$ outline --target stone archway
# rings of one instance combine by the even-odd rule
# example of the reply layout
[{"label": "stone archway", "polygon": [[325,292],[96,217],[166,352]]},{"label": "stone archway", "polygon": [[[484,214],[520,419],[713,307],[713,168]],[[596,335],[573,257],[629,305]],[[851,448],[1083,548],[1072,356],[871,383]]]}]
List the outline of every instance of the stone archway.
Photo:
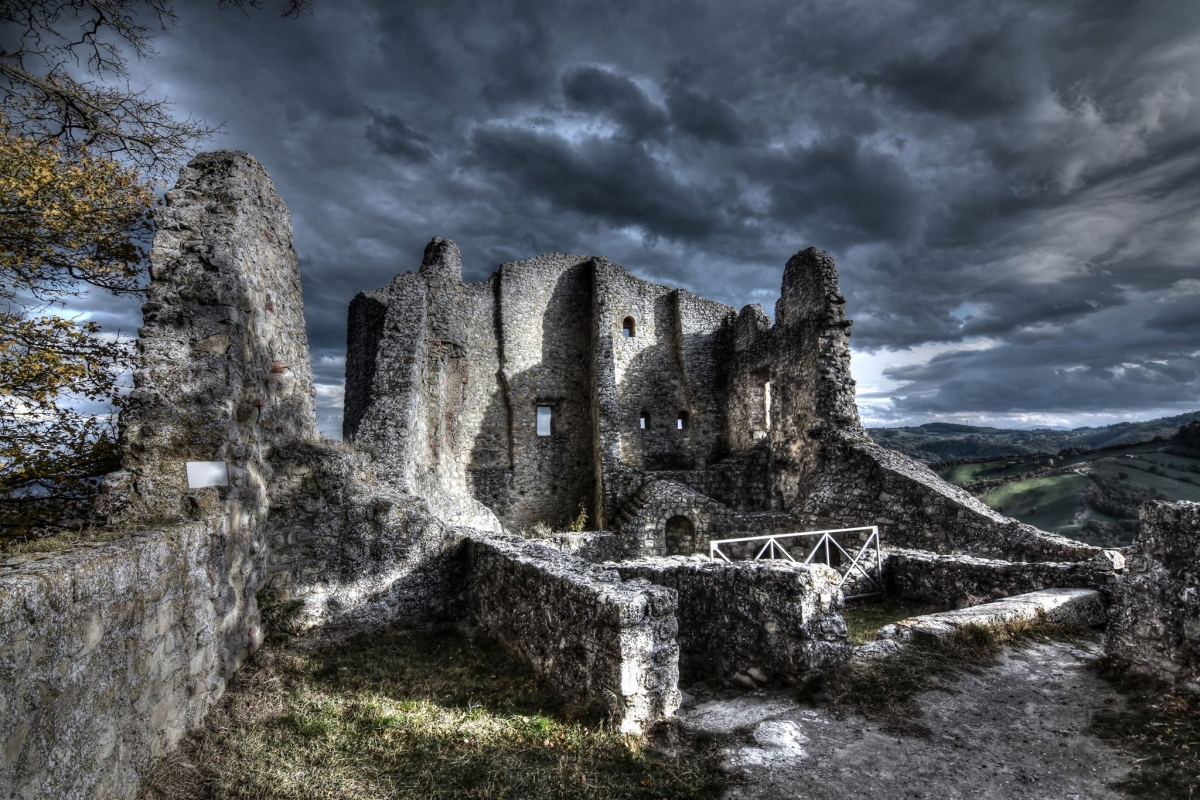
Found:
[{"label": "stone archway", "polygon": [[691,555],[695,553],[696,541],[696,526],[687,516],[676,515],[667,519],[665,523],[665,555]]}]

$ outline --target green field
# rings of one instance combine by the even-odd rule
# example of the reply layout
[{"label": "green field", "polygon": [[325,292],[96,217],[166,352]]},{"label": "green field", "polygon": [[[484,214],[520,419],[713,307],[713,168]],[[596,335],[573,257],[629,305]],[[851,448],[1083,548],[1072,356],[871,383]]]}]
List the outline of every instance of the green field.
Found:
[{"label": "green field", "polygon": [[1091,484],[1091,479],[1084,475],[1068,474],[1026,479],[1005,484],[985,494],[981,499],[991,507],[1003,513],[1045,530],[1059,532],[1064,528],[1078,528],[1077,516],[1082,510],[1083,505],[1082,498],[1084,490]]},{"label": "green field", "polygon": [[[1170,500],[1200,501],[1200,459],[1170,454],[1164,442],[1149,442],[1126,447],[1072,454],[1013,457],[956,465],[941,471],[942,477],[954,483],[966,486],[983,481],[1010,480],[981,494],[982,500],[995,510],[1047,531],[1108,545],[1116,538],[1122,543],[1129,541],[1138,502],[1160,496]],[[1022,478],[1030,473],[1055,471],[1072,466],[1078,471],[1063,474],[1045,474]],[[1097,534],[1097,524],[1107,533]]]}]

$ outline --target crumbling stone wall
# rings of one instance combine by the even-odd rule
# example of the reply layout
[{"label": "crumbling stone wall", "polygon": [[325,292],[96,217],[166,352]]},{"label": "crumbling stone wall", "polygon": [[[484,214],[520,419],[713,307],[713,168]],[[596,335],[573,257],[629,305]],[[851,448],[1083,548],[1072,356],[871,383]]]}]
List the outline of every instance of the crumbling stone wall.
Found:
[{"label": "crumbling stone wall", "polygon": [[1126,549],[1125,569],[1116,584],[1110,609],[1106,648],[1113,660],[1131,672],[1166,682],[1179,691],[1200,692],[1200,529],[1200,504],[1187,502],[1150,502],[1140,508],[1141,527],[1132,545]]},{"label": "crumbling stone wall", "polygon": [[264,535],[269,551],[266,561],[264,587],[258,594],[267,623],[292,631],[327,625],[355,625],[367,628],[453,618],[462,613],[462,558],[452,528],[435,515],[421,499],[401,494],[376,478],[373,463],[342,443],[328,441],[317,444],[298,444],[282,450],[274,462],[275,478],[271,487],[272,510]]},{"label": "crumbling stone wall", "polygon": [[707,679],[727,683],[737,674],[754,675],[776,682],[794,682],[813,670],[846,661],[851,652],[844,620],[839,613],[843,602],[836,571],[824,566],[765,561],[726,563],[699,557],[675,557],[626,561],[615,566],[623,579],[640,578],[678,591],[680,674],[686,683]]},{"label": "crumbling stone wall", "polygon": [[125,525],[170,523],[215,512],[199,506],[202,498],[188,491],[185,461],[225,460],[229,465],[231,489],[226,498],[247,527],[262,521],[269,472],[263,463],[280,443],[316,439],[315,399],[290,217],[261,164],[245,153],[224,151],[199,155],[181,170],[177,186],[164,195],[165,205],[155,210],[156,234],[150,256],[151,281],[143,311],[133,389],[119,420],[123,470],[108,477],[110,502],[104,510],[113,521]]},{"label": "crumbling stone wall", "polygon": [[1017,562],[958,554],[945,555],[910,549],[896,549],[885,552],[884,572],[888,593],[897,597],[949,607],[963,608],[1020,594],[1052,588],[1093,588],[1110,594],[1118,579],[1117,569],[1124,563],[1120,555],[1111,551],[1085,562]]},{"label": "crumbling stone wall", "polygon": [[623,582],[617,572],[515,537],[476,534],[466,537],[468,606],[485,630],[550,680],[565,697],[603,708],[621,731],[640,734],[648,725],[673,713],[682,699],[678,689],[679,648],[677,644],[676,593],[642,581]]},{"label": "crumbling stone wall", "polygon": [[227,682],[263,637],[252,594],[245,591],[262,569],[262,562],[240,548],[227,520],[219,518],[147,531],[118,540],[44,558],[14,558],[0,564],[0,796],[7,798],[133,797],[149,761],[169,751],[223,694]]},{"label": "crumbling stone wall", "polygon": [[[158,228],[151,254],[152,270],[130,405],[121,416],[123,470],[106,478],[99,511],[112,527],[130,532],[116,541],[39,558],[11,559],[0,567],[0,797],[134,797],[142,770],[201,721],[232,675],[264,638],[261,601],[272,624],[305,625],[339,621],[376,625],[456,612],[463,581],[448,527],[416,499],[379,486],[364,455],[318,439],[299,282],[288,216],[260,163],[243,153],[218,152],[199,156],[188,165],[156,214]],[[188,488],[185,463],[190,460],[227,462],[229,485]]]},{"label": "crumbling stone wall", "polygon": [[775,488],[785,508],[803,499],[803,480],[822,469],[821,458],[830,446],[840,442],[865,440],[854,399],[854,382],[850,375],[849,329],[851,324],[845,313],[845,297],[840,293],[834,261],[824,252],[812,247],[793,256],[785,267],[781,295],[777,303],[772,347],[775,364],[771,374],[771,444],[775,465]]},{"label": "crumbling stone wall", "polygon": [[961,488],[949,484],[923,466],[902,455],[868,443],[835,444],[822,452],[819,469],[807,480],[803,499],[790,509],[814,529],[880,525],[886,546],[915,548],[941,553],[960,553],[1020,561],[1084,561],[1100,556],[1101,548],[1042,531],[996,512]]}]

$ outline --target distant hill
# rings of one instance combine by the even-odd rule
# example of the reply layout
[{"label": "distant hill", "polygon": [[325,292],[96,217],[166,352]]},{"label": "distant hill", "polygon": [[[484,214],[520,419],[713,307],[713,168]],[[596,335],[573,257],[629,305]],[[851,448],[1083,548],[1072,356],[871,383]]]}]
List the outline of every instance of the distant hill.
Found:
[{"label": "distant hill", "polygon": [[942,478],[969,490],[990,507],[1042,529],[1105,547],[1129,545],[1138,528],[1138,505],[1148,500],[1200,500],[1200,411],[1174,417],[1094,428],[1016,430],[937,423],[908,428],[874,429],[869,432],[882,445],[935,464]]},{"label": "distant hill", "polygon": [[1200,410],[1176,416],[1140,422],[1125,422],[1103,427],[1084,427],[1068,430],[1046,428],[1022,430],[972,426],[948,423],[929,423],[914,427],[886,428],[872,428],[867,431],[878,444],[924,462],[941,462],[966,459],[981,459],[1056,453],[1071,448],[1097,449],[1118,445],[1152,441],[1157,437],[1168,440],[1185,424],[1200,419]]}]

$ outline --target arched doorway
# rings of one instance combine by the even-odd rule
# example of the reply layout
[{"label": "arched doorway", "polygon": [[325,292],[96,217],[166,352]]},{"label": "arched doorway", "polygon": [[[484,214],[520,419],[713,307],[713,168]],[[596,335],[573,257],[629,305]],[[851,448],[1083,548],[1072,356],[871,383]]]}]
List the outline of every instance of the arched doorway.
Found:
[{"label": "arched doorway", "polygon": [[695,553],[696,539],[696,533],[694,524],[690,519],[684,516],[678,515],[668,519],[665,524],[665,543],[666,555],[691,555]]}]

